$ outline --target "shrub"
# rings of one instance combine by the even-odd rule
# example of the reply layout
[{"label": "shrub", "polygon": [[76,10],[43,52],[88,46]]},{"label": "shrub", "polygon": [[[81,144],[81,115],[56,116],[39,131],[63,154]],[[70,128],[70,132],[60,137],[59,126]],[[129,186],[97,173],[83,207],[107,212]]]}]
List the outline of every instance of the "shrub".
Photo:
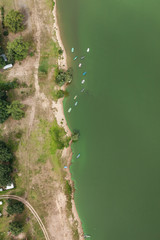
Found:
[{"label": "shrub", "polygon": [[14,200],[9,199],[8,202],[7,211],[10,215],[17,214],[21,214],[24,210],[24,204],[21,202]]},{"label": "shrub", "polygon": [[61,48],[58,50],[58,54],[61,55],[63,54],[63,50]]},{"label": "shrub", "polygon": [[9,32],[8,34],[8,30],[5,30],[3,33],[4,36],[8,36]]},{"label": "shrub", "polygon": [[8,54],[7,52],[8,60],[12,62],[13,62],[17,60],[20,61],[26,58],[28,54],[29,46],[28,42],[25,42],[22,37],[20,37],[11,42],[8,42],[7,46]]},{"label": "shrub", "polygon": [[20,31],[24,30],[23,19],[24,21],[24,15],[19,12],[20,11],[11,10],[6,16],[4,20],[4,24],[6,28],[7,26],[9,30],[10,31],[14,33],[16,33]]},{"label": "shrub", "polygon": [[18,120],[19,120],[24,117],[25,114],[24,111],[21,109],[24,108],[24,105],[22,104],[18,101],[14,101],[8,106],[7,107],[8,114],[9,114],[11,115],[13,119]]},{"label": "shrub", "polygon": [[9,230],[12,234],[16,236],[22,232],[23,231],[23,227],[21,223],[17,221],[14,221],[10,223],[9,226]]}]

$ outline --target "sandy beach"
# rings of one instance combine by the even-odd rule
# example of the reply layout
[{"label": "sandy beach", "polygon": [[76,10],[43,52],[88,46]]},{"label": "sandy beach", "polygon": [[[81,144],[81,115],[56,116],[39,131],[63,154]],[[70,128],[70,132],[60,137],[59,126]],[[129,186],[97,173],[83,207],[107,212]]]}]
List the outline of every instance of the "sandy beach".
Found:
[{"label": "sandy beach", "polygon": [[[56,38],[58,42],[59,45],[63,51],[62,57],[58,59],[58,64],[60,68],[67,70],[68,66],[67,65],[67,57],[65,49],[60,35],[60,31],[57,20],[56,4],[56,0],[53,12],[54,20],[55,20],[54,25],[54,30],[56,34]],[[67,135],[71,135],[71,132],[67,124],[64,113],[63,104],[63,100],[62,98],[55,102],[53,100],[52,105],[52,107],[55,111],[55,116],[58,124],[64,128],[67,134]],[[72,157],[71,142],[69,147],[64,149],[62,155],[63,158],[67,159],[67,163],[68,167],[67,171],[67,175],[66,179],[70,181],[70,182],[74,189],[74,185],[71,178],[71,174],[69,170],[69,167],[71,164]],[[73,192],[72,201],[72,211],[74,218],[77,222],[78,224],[77,228],[78,228],[79,235],[79,239],[82,240],[84,239],[84,235],[80,218],[79,217],[76,207],[74,199],[74,194]],[[64,90],[66,87],[67,86],[62,86],[64,87],[60,88]]]}]

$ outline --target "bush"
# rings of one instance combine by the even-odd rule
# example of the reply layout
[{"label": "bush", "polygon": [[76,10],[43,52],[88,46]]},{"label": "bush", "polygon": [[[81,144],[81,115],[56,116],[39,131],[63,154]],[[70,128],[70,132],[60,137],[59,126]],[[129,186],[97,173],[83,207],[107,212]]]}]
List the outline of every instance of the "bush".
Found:
[{"label": "bush", "polygon": [[7,211],[10,215],[17,214],[21,214],[24,210],[24,204],[21,202],[14,200],[9,199],[8,202]]},{"label": "bush", "polygon": [[13,155],[10,150],[7,146],[3,141],[0,141],[0,164],[5,163],[11,163],[13,159]]},{"label": "bush", "polygon": [[10,104],[12,105],[7,106],[7,108],[8,114],[9,114],[11,115],[13,119],[18,120],[19,120],[24,117],[25,114],[23,110],[21,109],[24,108],[24,105],[22,104],[18,101],[14,101]]},{"label": "bush", "polygon": [[64,91],[62,90],[58,90],[56,94],[56,96],[59,100],[59,98],[63,98],[64,96]]},{"label": "bush", "polygon": [[63,54],[63,50],[61,48],[58,50],[58,54],[61,55]]},{"label": "bush", "polygon": [[8,42],[7,46],[8,54],[7,52],[8,60],[14,63],[16,60],[20,61],[26,58],[28,54],[29,46],[28,42],[25,42],[22,37],[20,37],[11,42]]},{"label": "bush", "polygon": [[23,19],[24,21],[24,15],[19,12],[20,11],[11,10],[6,16],[4,20],[4,24],[6,28],[7,26],[9,30],[10,31],[14,33],[20,32],[20,31],[24,30]]},{"label": "bush", "polygon": [[14,221],[10,223],[9,226],[9,230],[12,234],[16,236],[22,232],[23,231],[23,227],[21,223],[17,221]]}]

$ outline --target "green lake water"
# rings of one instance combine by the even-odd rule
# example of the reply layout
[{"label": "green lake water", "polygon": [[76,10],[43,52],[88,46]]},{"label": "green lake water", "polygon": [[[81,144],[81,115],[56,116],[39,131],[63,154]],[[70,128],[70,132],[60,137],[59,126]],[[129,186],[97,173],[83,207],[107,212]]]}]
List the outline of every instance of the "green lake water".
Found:
[{"label": "green lake water", "polygon": [[[84,233],[91,235],[93,240],[160,240],[160,0],[154,0],[69,0],[57,0],[58,20],[61,30],[61,34],[68,56],[68,63],[74,68],[74,81],[68,88],[70,95],[64,102],[66,119],[70,128],[80,130],[80,139],[78,143],[72,145],[73,157],[71,168],[72,177],[75,183],[75,198],[77,209],[83,225]],[[81,84],[83,71],[87,71],[85,85]],[[85,55],[86,59],[73,61],[75,55],[79,57]],[[73,97],[77,95],[78,104],[75,108]],[[70,48],[75,46],[75,54],[71,53]],[[78,62],[82,62],[82,69],[78,68]],[[68,107],[72,107],[71,113],[67,113]],[[90,47],[90,53],[86,53],[87,47]],[[76,159],[77,153],[81,154],[80,158]],[[86,90],[81,93],[83,86]]]}]

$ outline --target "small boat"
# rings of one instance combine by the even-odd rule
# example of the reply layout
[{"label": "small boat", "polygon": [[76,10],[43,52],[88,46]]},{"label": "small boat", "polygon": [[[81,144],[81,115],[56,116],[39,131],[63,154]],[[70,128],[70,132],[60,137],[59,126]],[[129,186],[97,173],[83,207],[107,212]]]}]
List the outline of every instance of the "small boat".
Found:
[{"label": "small boat", "polygon": [[83,65],[81,63],[77,66],[81,67]]},{"label": "small boat", "polygon": [[83,76],[85,76],[87,73],[88,72],[83,72]]},{"label": "small boat", "polygon": [[81,82],[83,85],[85,82],[84,78]]},{"label": "small boat", "polygon": [[91,51],[90,50],[90,48],[87,48],[87,52]]},{"label": "small boat", "polygon": [[85,57],[86,56],[82,56],[81,59],[84,59]]},{"label": "small boat", "polygon": [[77,55],[76,58],[75,56],[73,60],[75,60],[79,57]]},{"label": "small boat", "polygon": [[88,235],[84,235],[84,238],[90,238],[92,236]]},{"label": "small boat", "polygon": [[71,52],[73,53],[74,52],[74,48],[71,48]]},{"label": "small boat", "polygon": [[83,92],[84,92],[85,89],[84,88],[80,91]]},{"label": "small boat", "polygon": [[75,102],[75,106],[77,106],[78,102]]},{"label": "small boat", "polygon": [[78,159],[80,156],[80,154],[78,154],[76,158]]},{"label": "small boat", "polygon": [[64,166],[64,169],[67,169],[67,166]]},{"label": "small boat", "polygon": [[77,95],[75,95],[74,100],[77,98]]},{"label": "small boat", "polygon": [[72,109],[73,108],[69,108],[68,111],[68,113],[70,113]]}]

